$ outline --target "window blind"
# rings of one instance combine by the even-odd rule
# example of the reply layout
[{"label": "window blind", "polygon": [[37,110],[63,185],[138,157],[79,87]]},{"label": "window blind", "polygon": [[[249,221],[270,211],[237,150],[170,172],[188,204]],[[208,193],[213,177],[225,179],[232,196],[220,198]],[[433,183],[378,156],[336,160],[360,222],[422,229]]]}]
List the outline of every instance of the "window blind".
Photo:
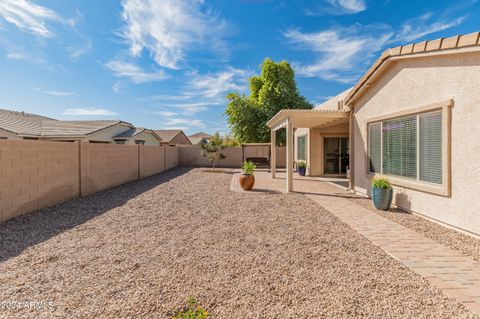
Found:
[{"label": "window blind", "polygon": [[421,181],[442,184],[442,116],[441,112],[436,112],[434,113],[423,114],[419,116],[420,143],[419,158],[419,177]]},{"label": "window blind", "polygon": [[405,177],[413,178],[417,179],[417,146],[417,116],[411,116],[383,122],[383,173]]},{"label": "window blind", "polygon": [[381,173],[381,123],[375,123],[369,125],[368,129],[369,141],[369,147],[368,151],[369,157],[369,171],[372,173]]},{"label": "window blind", "polygon": [[305,135],[297,138],[297,156],[298,160],[306,160],[306,137]]}]

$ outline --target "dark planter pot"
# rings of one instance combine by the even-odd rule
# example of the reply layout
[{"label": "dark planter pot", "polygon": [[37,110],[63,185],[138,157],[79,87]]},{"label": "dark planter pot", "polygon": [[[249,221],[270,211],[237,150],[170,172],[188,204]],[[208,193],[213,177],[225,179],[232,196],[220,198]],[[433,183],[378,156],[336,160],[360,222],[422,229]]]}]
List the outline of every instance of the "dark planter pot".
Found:
[{"label": "dark planter pot", "polygon": [[247,191],[252,189],[254,185],[255,181],[254,175],[252,174],[241,174],[239,179],[241,187],[245,190]]},{"label": "dark planter pot", "polygon": [[372,187],[372,197],[375,207],[380,210],[385,210],[383,211],[389,210],[390,206],[391,206],[393,194],[393,188],[387,189]]},{"label": "dark planter pot", "polygon": [[298,167],[297,169],[300,176],[305,176],[306,172],[306,167]]}]

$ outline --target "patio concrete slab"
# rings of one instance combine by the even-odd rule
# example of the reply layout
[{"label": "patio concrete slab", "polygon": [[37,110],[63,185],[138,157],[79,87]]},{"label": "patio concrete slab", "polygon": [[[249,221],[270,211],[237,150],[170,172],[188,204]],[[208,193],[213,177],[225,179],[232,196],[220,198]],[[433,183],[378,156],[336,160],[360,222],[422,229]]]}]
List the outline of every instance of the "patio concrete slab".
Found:
[{"label": "patio concrete slab", "polygon": [[[376,245],[411,269],[425,278],[433,285],[443,290],[446,295],[459,301],[476,314],[480,314],[480,263],[456,251],[438,243],[408,228],[383,217],[344,198],[358,196],[332,183],[336,180],[295,176],[294,191],[304,193],[342,221]],[[271,179],[269,172],[257,172],[256,177],[257,192],[268,191],[282,192],[285,188],[285,181],[284,174],[279,173],[277,178]],[[235,191],[242,191],[238,183],[238,176],[233,176],[231,189]]]}]

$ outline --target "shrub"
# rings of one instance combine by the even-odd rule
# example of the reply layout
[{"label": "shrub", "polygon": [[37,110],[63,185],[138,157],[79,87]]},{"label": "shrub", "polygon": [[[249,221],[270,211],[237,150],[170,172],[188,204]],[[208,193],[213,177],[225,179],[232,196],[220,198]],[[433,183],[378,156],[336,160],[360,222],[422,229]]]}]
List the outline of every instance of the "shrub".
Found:
[{"label": "shrub", "polygon": [[297,161],[296,164],[297,168],[306,168],[306,162],[301,160],[299,161]]},{"label": "shrub", "polygon": [[188,297],[186,303],[187,301],[187,306],[172,317],[172,319],[207,319],[208,317],[208,312],[198,305],[196,300],[192,297]]},{"label": "shrub", "polygon": [[245,174],[253,174],[254,170],[256,169],[256,165],[253,162],[249,161],[245,161],[242,166],[242,169]]},{"label": "shrub", "polygon": [[376,188],[389,189],[391,188],[391,185],[388,179],[383,177],[373,177],[372,180],[372,186]]}]

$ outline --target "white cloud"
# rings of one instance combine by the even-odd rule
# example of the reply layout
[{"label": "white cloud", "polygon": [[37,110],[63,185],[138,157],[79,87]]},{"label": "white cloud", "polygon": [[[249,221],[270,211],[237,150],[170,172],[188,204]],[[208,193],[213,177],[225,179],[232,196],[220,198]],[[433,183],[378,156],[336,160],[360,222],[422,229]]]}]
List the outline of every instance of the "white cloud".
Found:
[{"label": "white cloud", "polygon": [[144,49],[150,54],[159,66],[179,70],[181,62],[185,59],[187,50],[220,51],[225,51],[225,46],[222,39],[226,31],[227,22],[219,18],[206,8],[203,0],[122,0],[123,8],[122,17],[126,24],[122,34],[130,46],[130,54],[134,57],[139,57]]},{"label": "white cloud", "polygon": [[205,125],[202,120],[187,118],[169,118],[165,120],[164,124],[169,127],[176,127],[180,126],[187,127],[205,127]]},{"label": "white cloud", "polygon": [[217,105],[220,103],[214,101],[212,102],[193,102],[170,104],[171,103],[162,104],[158,104],[157,107],[164,111],[165,110],[190,116],[208,110],[210,106]]},{"label": "white cloud", "polygon": [[353,14],[367,10],[367,5],[365,0],[323,0],[318,3],[318,1],[313,3],[309,5],[305,11],[306,15],[340,15]]},{"label": "white cloud", "polygon": [[64,97],[68,96],[72,96],[76,94],[76,92],[67,91],[57,90],[45,90],[38,88],[34,88],[34,92],[35,91],[50,95]]},{"label": "white cloud", "polygon": [[126,77],[131,79],[135,83],[140,83],[156,81],[162,80],[166,78],[166,76],[162,70],[156,70],[152,72],[145,71],[138,66],[134,64],[118,60],[112,60],[105,65],[114,72],[116,76],[121,77]]},{"label": "white cloud", "polygon": [[178,115],[178,113],[177,112],[167,111],[156,111],[158,112],[154,112],[157,114],[163,116],[169,117]]},{"label": "white cloud", "polygon": [[18,51],[14,51],[16,52],[8,52],[6,55],[6,56],[8,59],[17,60],[24,60],[28,59],[28,55],[26,53]]},{"label": "white cloud", "polygon": [[91,50],[93,46],[91,40],[87,39],[84,39],[85,43],[81,46],[72,46],[66,47],[67,52],[71,60],[76,61],[83,55],[84,55],[91,51]]},{"label": "white cloud", "polygon": [[428,35],[457,26],[464,21],[465,17],[450,19],[439,18],[433,21],[434,14],[429,13],[406,21],[396,31],[390,25],[368,25],[364,26],[357,24],[349,28],[339,27],[311,33],[303,33],[296,29],[291,29],[284,32],[284,37],[298,49],[313,52],[314,61],[307,63],[292,62],[296,72],[299,76],[314,77],[345,83],[352,83],[356,81],[362,71],[371,64],[373,59],[378,56],[379,52],[389,47],[408,44]]},{"label": "white cloud", "polygon": [[424,37],[431,34],[451,28],[460,25],[464,21],[466,17],[464,16],[454,19],[449,19],[442,21],[431,21],[431,19],[434,15],[431,13],[427,13],[419,17],[408,20],[401,25],[400,31],[396,34],[395,40],[404,43],[409,43],[416,40]]},{"label": "white cloud", "polygon": [[284,35],[290,42],[303,49],[315,52],[315,61],[310,64],[304,64],[294,63],[295,69],[298,75],[308,77],[319,77],[328,80],[333,80],[346,83],[351,82],[356,78],[359,66],[365,65],[373,54],[381,50],[391,37],[393,33],[386,31],[383,27],[377,28],[376,32],[361,30],[360,26],[355,26],[351,28],[343,28],[331,29],[314,33],[301,33],[300,31],[292,29],[285,32]]},{"label": "white cloud", "polygon": [[245,91],[248,86],[248,78],[254,73],[249,71],[228,67],[227,70],[221,72],[202,75],[195,73],[191,73],[191,79],[189,84],[190,88],[196,91],[200,95],[207,98],[219,98],[223,99],[226,93],[232,91]]},{"label": "white cloud", "polygon": [[47,26],[47,22],[52,22],[52,21],[65,23],[69,24],[73,24],[72,20],[64,20],[54,11],[48,8],[36,4],[31,1],[25,0],[2,0],[0,3],[0,17],[1,17],[8,22],[14,25],[21,30],[29,32],[42,37],[54,37],[55,35],[51,29]]},{"label": "white cloud", "polygon": [[117,115],[117,113],[109,110],[108,109],[96,108],[68,108],[70,109],[66,109],[63,113],[64,115],[77,116],[108,116]]}]

